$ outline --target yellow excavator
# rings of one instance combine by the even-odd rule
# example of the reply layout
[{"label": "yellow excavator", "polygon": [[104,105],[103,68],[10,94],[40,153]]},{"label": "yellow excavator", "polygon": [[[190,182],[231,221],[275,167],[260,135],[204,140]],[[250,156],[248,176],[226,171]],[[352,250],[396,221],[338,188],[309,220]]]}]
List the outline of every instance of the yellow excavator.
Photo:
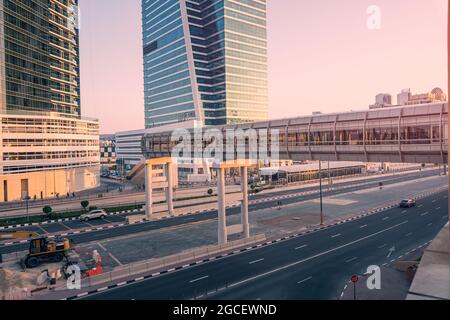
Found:
[{"label": "yellow excavator", "polygon": [[67,253],[73,249],[71,241],[66,238],[55,238],[50,240],[46,236],[42,236],[35,232],[23,231],[18,231],[13,233],[0,233],[0,239],[30,239],[30,246],[28,255],[22,260],[22,265],[27,268],[35,268],[44,263],[49,262],[53,263],[62,262],[66,256]]},{"label": "yellow excavator", "polygon": [[10,233],[0,233],[0,239],[26,239],[35,238],[40,236],[38,233],[26,231],[16,231],[18,232]]}]

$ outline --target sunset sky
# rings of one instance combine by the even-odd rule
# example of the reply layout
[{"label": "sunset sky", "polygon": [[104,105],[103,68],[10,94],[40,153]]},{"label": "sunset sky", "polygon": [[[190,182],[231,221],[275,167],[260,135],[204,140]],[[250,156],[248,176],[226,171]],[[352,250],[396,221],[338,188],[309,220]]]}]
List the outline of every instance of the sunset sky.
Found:
[{"label": "sunset sky", "polygon": [[[271,119],[307,115],[315,111],[334,112],[365,109],[373,102],[377,93],[391,93],[396,103],[396,94],[405,88],[411,88],[414,93],[428,92],[434,87],[447,88],[447,0],[268,0],[269,81],[269,110]],[[100,118],[103,133],[113,133],[117,131],[141,129],[144,125],[140,0],[80,0],[81,14],[81,88],[83,116]],[[381,7],[381,30],[369,30],[366,24],[368,17],[366,10],[371,4]]]}]

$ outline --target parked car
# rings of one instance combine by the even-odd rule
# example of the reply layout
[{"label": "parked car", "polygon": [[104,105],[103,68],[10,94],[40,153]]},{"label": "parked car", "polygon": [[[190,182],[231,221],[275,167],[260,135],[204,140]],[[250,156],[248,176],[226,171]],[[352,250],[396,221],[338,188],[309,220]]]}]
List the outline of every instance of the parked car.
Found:
[{"label": "parked car", "polygon": [[104,219],[107,217],[107,213],[103,210],[101,209],[97,209],[89,212],[90,213],[83,214],[80,216],[80,220],[85,221],[93,220],[98,219]]},{"label": "parked car", "polygon": [[401,207],[399,208],[408,208],[415,207],[416,203],[416,201],[412,199],[405,199],[401,201],[399,206]]}]

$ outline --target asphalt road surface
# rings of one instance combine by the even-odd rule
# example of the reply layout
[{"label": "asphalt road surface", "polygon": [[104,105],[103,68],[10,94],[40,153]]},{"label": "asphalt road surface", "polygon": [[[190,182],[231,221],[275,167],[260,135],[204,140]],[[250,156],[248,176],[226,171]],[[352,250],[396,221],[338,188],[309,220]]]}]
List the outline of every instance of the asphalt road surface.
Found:
[{"label": "asphalt road surface", "polygon": [[[192,216],[185,216],[139,224],[130,225],[86,233],[82,233],[68,237],[76,244],[87,243],[134,234],[165,228],[203,221],[217,219],[217,210],[214,210]],[[397,176],[385,177],[368,182],[360,181],[356,184],[367,183],[363,186],[347,187],[354,185],[356,182],[348,182],[333,186],[335,190],[323,192],[325,196],[332,196],[357,190],[374,188],[378,186],[381,180],[385,186],[405,181],[409,181],[418,178],[435,176],[438,171],[428,171],[424,172]],[[79,228],[87,228],[100,226],[106,222],[99,220],[89,222],[90,226],[81,221],[64,222],[64,228],[59,224],[52,224],[39,227],[28,227],[15,230],[22,230],[32,231],[44,234],[43,230],[53,233],[62,232],[68,232],[68,229],[75,230]],[[286,191],[263,194],[252,197],[251,200],[267,200],[249,206],[249,210],[254,211],[276,207],[279,200],[269,200],[275,196],[280,196],[298,193],[300,190],[286,190]],[[5,246],[0,243],[0,253],[4,254],[25,251],[29,248],[27,243],[22,243]],[[285,206],[317,198],[319,194],[309,194],[282,200],[282,205]],[[240,207],[227,209],[227,215],[236,215],[240,214]],[[124,221],[122,217],[112,216],[106,220],[119,223]],[[302,189],[301,192],[305,192],[313,190],[317,190],[317,186],[312,188]],[[12,232],[13,230],[1,231],[4,232]]]},{"label": "asphalt road surface", "polygon": [[103,300],[191,299],[195,298],[214,299],[220,300],[225,299],[338,299],[344,285],[352,275],[365,273],[368,266],[375,265],[382,266],[432,240],[448,221],[448,192],[443,192],[418,201],[417,206],[409,209],[395,208],[357,220],[281,242],[195,266],[119,288],[84,297],[84,299]]}]

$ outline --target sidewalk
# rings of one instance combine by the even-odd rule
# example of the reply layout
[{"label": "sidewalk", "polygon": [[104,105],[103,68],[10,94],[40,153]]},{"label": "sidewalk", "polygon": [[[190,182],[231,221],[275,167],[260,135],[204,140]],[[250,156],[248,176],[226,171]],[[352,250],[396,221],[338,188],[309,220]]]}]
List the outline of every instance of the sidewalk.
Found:
[{"label": "sidewalk", "polygon": [[416,274],[408,295],[407,300],[450,300],[450,255],[449,232],[449,226],[448,224],[425,251],[418,270]]}]

